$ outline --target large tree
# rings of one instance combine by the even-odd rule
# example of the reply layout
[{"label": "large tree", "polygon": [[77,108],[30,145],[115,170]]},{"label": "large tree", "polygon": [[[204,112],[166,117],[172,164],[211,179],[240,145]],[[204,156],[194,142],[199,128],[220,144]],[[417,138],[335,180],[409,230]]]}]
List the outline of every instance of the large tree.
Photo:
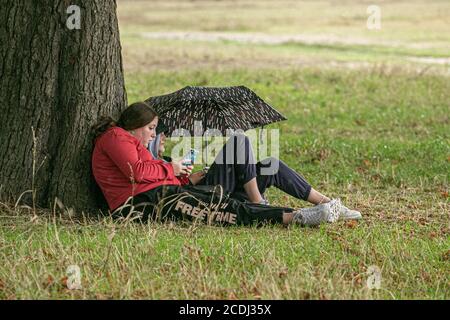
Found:
[{"label": "large tree", "polygon": [[[98,207],[98,192],[91,177],[90,162],[92,143],[91,127],[103,113],[116,117],[126,104],[120,42],[115,0],[0,0],[0,181],[2,197],[17,199],[24,191],[34,189],[37,204],[44,207],[51,206],[57,196],[66,207],[71,207],[79,211]],[[31,193],[26,193],[29,200]]]}]

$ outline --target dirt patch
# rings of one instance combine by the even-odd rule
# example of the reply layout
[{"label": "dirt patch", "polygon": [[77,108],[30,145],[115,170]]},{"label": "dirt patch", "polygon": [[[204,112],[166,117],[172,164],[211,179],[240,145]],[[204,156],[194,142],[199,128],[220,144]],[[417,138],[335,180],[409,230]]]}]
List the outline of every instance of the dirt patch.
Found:
[{"label": "dirt patch", "polygon": [[[128,72],[134,72],[158,70],[169,70],[208,69],[217,70],[243,68],[250,69],[273,68],[280,69],[302,67],[339,68],[355,70],[371,70],[381,65],[384,71],[393,68],[420,75],[433,73],[443,75],[450,76],[450,68],[441,68],[450,64],[450,58],[415,57],[405,56],[405,64],[399,64],[395,66],[391,63],[332,59],[315,55],[277,55],[261,54],[264,49],[253,49],[249,46],[223,54],[223,50],[215,48],[210,49],[205,46],[205,50],[190,46],[186,47],[182,45],[174,47],[161,45],[156,48],[149,45],[140,45],[136,51],[136,41],[131,42],[123,41],[124,68]],[[157,40],[197,42],[212,42],[229,41],[237,43],[275,45],[284,43],[300,42],[310,44],[347,44],[369,45],[374,43],[367,40],[355,39],[343,39],[332,36],[290,35],[274,35],[247,33],[190,32],[146,32],[135,34],[139,39]],[[394,42],[389,45],[396,45]]]},{"label": "dirt patch", "polygon": [[275,35],[252,33],[237,33],[215,32],[143,32],[138,35],[144,38],[151,39],[180,40],[217,42],[218,41],[230,41],[242,43],[261,44],[276,45],[288,43],[298,43],[310,45],[354,45],[375,46],[398,47],[417,49],[435,48],[436,44],[424,43],[406,43],[395,41],[376,41],[362,38],[348,37],[343,38],[333,35],[310,35],[306,34],[286,35]]},{"label": "dirt patch", "polygon": [[409,57],[408,60],[416,62],[418,62],[430,64],[449,65],[450,65],[450,57],[448,58],[443,58],[425,57]]}]

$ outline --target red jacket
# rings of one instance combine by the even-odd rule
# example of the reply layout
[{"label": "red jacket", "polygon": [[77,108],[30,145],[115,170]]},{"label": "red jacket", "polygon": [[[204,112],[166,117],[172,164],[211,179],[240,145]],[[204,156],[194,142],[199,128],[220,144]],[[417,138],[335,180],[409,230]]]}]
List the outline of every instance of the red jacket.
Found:
[{"label": "red jacket", "polygon": [[93,174],[95,179],[103,193],[111,210],[114,210],[126,202],[129,197],[136,195],[162,185],[183,185],[189,183],[188,177],[181,178],[175,177],[172,165],[161,160],[155,160],[149,151],[133,136],[125,130],[119,127],[112,127],[95,140],[95,145],[92,157],[92,164]]}]

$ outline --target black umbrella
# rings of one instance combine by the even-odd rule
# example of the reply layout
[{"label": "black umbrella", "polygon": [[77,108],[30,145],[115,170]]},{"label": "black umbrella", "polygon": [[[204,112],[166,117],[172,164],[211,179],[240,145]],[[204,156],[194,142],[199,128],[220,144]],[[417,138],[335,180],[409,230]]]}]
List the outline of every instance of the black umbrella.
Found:
[{"label": "black umbrella", "polygon": [[204,130],[209,129],[219,129],[223,135],[226,135],[226,130],[231,129],[235,130],[240,129],[244,131],[287,119],[264,101],[251,90],[245,86],[223,87],[194,87],[188,86],[179,90],[169,94],[151,97],[145,101],[155,109],[168,128],[170,133],[176,129],[185,129],[189,131],[192,137],[195,133],[194,129],[197,121],[201,121]]}]

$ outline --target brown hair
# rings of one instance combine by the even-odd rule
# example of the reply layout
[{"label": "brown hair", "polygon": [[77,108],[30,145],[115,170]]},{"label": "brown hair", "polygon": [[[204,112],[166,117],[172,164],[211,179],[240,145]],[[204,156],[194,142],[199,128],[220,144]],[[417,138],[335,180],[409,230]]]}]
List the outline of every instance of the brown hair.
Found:
[{"label": "brown hair", "polygon": [[158,115],[154,109],[144,102],[136,102],[127,107],[121,114],[119,120],[115,121],[112,117],[108,116],[104,116],[100,118],[98,122],[92,127],[94,134],[94,139],[98,137],[111,127],[117,126],[122,128],[126,130],[131,130],[142,127],[151,122]]}]

